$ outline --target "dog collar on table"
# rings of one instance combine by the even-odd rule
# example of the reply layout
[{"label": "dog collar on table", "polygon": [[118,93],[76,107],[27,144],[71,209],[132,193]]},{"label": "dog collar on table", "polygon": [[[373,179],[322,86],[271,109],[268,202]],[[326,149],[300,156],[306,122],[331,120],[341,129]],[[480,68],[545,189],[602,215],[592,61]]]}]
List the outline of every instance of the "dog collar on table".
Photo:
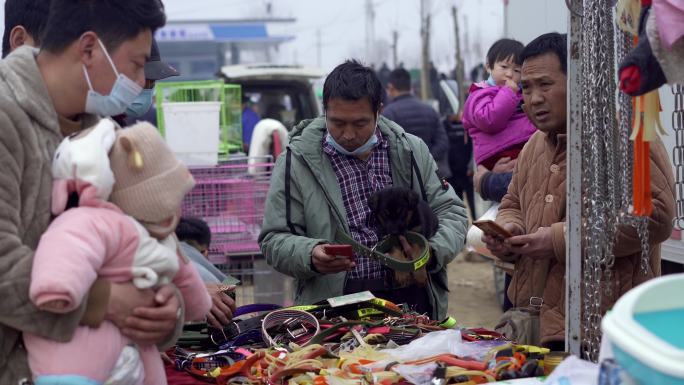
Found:
[{"label": "dog collar on table", "polygon": [[250,305],[245,305],[238,307],[232,317],[239,317],[246,314],[271,311],[280,309],[283,307],[278,305],[272,304],[248,304]]},{"label": "dog collar on table", "polygon": [[[320,325],[318,319],[310,313],[302,310],[280,309],[269,313],[263,320],[261,327],[261,333],[264,341],[271,347],[281,345],[286,342],[295,341],[300,345],[304,345],[320,332]],[[280,331],[282,338],[269,334],[275,329],[279,329],[275,331]],[[286,330],[279,330],[284,328]]]},{"label": "dog collar on table", "polygon": [[[215,345],[223,347],[232,346],[236,346],[235,340],[239,339],[242,335],[242,341],[249,341],[253,340],[253,334],[249,334],[250,331],[257,330],[261,328],[262,321],[266,314],[261,314],[248,318],[235,320],[228,325],[220,328],[209,327],[209,334],[211,342]],[[251,304],[242,306],[236,309],[234,317],[237,317],[253,313],[264,313],[282,308],[278,305],[268,304]]]},{"label": "dog collar on table", "polygon": [[334,308],[325,301],[314,305],[293,306],[285,309],[290,310],[299,310],[308,312],[314,314],[321,320],[333,318],[339,316],[343,316],[352,319],[362,319],[381,315],[398,317],[402,315],[401,308],[392,302],[379,298],[374,298],[368,301],[340,306]]},{"label": "dog collar on table", "polygon": [[423,247],[420,258],[412,261],[400,260],[376,249],[386,241],[381,241],[377,246],[371,249],[359,243],[343,231],[337,229],[335,237],[335,241],[340,244],[346,244],[351,245],[355,252],[374,259],[393,270],[404,272],[416,271],[428,264],[430,256],[430,249],[428,241],[420,233],[410,232],[407,233],[407,238],[420,242]]}]

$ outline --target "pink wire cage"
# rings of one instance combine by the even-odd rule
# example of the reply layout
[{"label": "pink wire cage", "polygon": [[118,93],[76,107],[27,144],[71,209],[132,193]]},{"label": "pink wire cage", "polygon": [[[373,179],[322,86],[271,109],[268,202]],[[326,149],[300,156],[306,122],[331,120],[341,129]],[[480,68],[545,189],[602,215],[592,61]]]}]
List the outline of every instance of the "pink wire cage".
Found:
[{"label": "pink wire cage", "polygon": [[209,252],[212,257],[222,257],[259,254],[260,250],[257,241],[264,215],[264,208],[268,191],[271,172],[274,165],[270,156],[262,158],[240,158],[215,166],[189,168],[197,184],[184,199],[182,205],[182,215],[186,217],[197,217],[207,222],[212,232],[212,240]]}]

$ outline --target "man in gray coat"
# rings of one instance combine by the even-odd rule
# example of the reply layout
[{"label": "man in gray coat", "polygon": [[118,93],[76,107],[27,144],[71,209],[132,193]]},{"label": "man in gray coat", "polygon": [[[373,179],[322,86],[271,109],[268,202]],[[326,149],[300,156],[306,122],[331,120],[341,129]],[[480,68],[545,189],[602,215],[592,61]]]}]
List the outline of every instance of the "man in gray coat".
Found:
[{"label": "man in gray coat", "polygon": [[[448,301],[448,283],[446,268],[463,246],[467,223],[467,217],[462,203],[449,186],[441,183],[436,173],[436,165],[425,143],[389,120],[380,116],[382,87],[373,70],[354,61],[348,61],[335,68],[325,81],[323,95],[325,116],[303,122],[294,128],[286,153],[278,159],[272,178],[265,211],[265,218],[259,240],[263,254],[275,269],[296,279],[295,301],[299,304],[314,303],[331,297],[366,290],[391,301],[405,302],[435,319],[445,318]],[[431,256],[427,264],[428,287],[392,287],[392,270],[374,259],[358,253],[352,258],[326,253],[325,248],[332,243],[341,243],[337,237],[341,232],[350,235],[356,243],[371,249],[379,240],[367,202],[371,194],[388,186],[398,186],[412,189],[426,200],[439,219],[439,230],[430,240]]]},{"label": "man in gray coat", "polygon": [[166,22],[161,2],[146,0],[100,0],[96,1],[52,0],[40,51],[30,47],[19,48],[0,63],[0,198],[0,328],[0,384],[15,385],[32,379],[22,341],[22,332],[28,332],[57,341],[69,341],[78,323],[96,327],[105,320],[118,326],[126,336],[138,343],[155,344],[170,340],[182,314],[174,288],[167,285],[156,291],[139,291],[130,283],[115,284],[104,281],[97,281],[79,309],[67,314],[55,314],[38,310],[28,298],[33,253],[50,220],[50,202],[52,183],[51,169],[53,153],[63,137],[93,125],[99,116],[109,116],[125,110],[127,97],[136,97],[131,86],[136,83],[141,87],[144,81],[143,67],[150,50],[152,33]]}]

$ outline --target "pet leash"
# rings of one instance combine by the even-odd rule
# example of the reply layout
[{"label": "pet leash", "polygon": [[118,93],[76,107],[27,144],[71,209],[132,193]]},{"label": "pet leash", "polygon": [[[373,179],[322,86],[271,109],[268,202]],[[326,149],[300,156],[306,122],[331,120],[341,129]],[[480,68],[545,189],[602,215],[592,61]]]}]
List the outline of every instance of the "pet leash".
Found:
[{"label": "pet leash", "polygon": [[397,259],[383,252],[383,247],[379,251],[378,248],[384,241],[380,243],[375,248],[371,249],[359,243],[343,231],[338,228],[335,237],[335,241],[340,244],[346,244],[351,245],[355,252],[370,258],[374,259],[393,270],[404,272],[416,271],[428,264],[430,256],[430,249],[428,241],[421,234],[413,232],[407,232],[407,238],[412,243],[416,243],[422,246],[420,258],[410,261]]}]

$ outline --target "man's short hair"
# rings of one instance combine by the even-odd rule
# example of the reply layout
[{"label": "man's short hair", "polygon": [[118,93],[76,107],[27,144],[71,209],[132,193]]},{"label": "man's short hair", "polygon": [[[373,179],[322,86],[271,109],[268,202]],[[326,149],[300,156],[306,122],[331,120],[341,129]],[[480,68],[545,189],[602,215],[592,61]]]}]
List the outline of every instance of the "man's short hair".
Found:
[{"label": "man's short hair", "polygon": [[68,47],[84,33],[90,31],[95,32],[110,52],[116,49],[125,41],[135,38],[143,31],[149,29],[153,33],[165,24],[166,20],[163,5],[160,0],[52,0],[48,19],[41,48],[52,53],[59,53]]},{"label": "man's short hair", "polygon": [[176,235],[180,241],[195,243],[199,246],[204,246],[209,247],[211,243],[211,231],[207,223],[202,219],[191,217],[185,217],[180,219],[179,223],[175,231]]},{"label": "man's short hair", "polygon": [[388,82],[393,85],[393,87],[399,91],[411,91],[411,78],[410,73],[406,70],[402,68],[397,68],[390,73]]},{"label": "man's short hair", "polygon": [[522,62],[528,59],[543,55],[549,53],[555,54],[558,58],[560,62],[562,72],[567,75],[567,34],[562,34],[555,32],[542,35],[538,37],[528,44],[523,50],[520,56]]},{"label": "man's short hair", "polygon": [[6,57],[11,52],[10,39],[10,34],[13,28],[21,25],[39,46],[40,45],[47,21],[50,4],[50,0],[6,0],[4,7],[5,17],[4,24],[4,31],[2,43],[2,58]]},{"label": "man's short hair", "polygon": [[382,97],[382,85],[374,71],[369,67],[364,66],[355,60],[348,60],[337,66],[328,76],[325,81],[323,91],[323,106],[327,111],[329,100],[338,98],[349,101],[356,101],[366,97],[370,100],[372,111],[376,114],[380,108]]},{"label": "man's short hair", "polygon": [[487,53],[487,63],[490,69],[493,69],[496,62],[506,60],[510,58],[515,64],[521,64],[520,54],[523,51],[524,45],[520,42],[516,40],[503,38],[497,41],[490,47]]}]

